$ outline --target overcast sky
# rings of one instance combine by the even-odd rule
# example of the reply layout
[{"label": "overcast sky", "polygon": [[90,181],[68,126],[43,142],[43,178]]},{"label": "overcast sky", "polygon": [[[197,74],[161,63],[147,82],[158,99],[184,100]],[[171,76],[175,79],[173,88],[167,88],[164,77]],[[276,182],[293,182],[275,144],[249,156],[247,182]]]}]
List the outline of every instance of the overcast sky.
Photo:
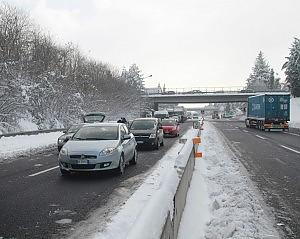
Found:
[{"label": "overcast sky", "polygon": [[294,0],[132,0],[5,0],[8,2],[28,10],[33,19],[46,31],[51,33],[59,42],[73,41],[87,54],[97,59],[119,67],[128,66],[134,63],[138,64],[144,75],[153,74],[152,78],[145,79],[147,86],[156,86],[159,82],[169,88],[221,86],[240,86],[244,85],[253,65],[258,52],[262,50],[271,67],[283,77],[281,67],[285,60],[294,37],[300,37],[300,0]]}]

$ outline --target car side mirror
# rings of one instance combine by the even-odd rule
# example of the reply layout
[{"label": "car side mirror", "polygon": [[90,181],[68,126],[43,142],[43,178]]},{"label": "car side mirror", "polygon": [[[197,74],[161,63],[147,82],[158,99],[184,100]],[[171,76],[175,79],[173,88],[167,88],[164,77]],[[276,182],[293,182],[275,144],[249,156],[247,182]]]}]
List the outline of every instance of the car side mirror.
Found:
[{"label": "car side mirror", "polygon": [[66,130],[61,131],[65,134],[66,132],[67,134],[67,130]]},{"label": "car side mirror", "polygon": [[122,140],[126,140],[131,139],[131,136],[128,134],[126,134],[122,136]]}]

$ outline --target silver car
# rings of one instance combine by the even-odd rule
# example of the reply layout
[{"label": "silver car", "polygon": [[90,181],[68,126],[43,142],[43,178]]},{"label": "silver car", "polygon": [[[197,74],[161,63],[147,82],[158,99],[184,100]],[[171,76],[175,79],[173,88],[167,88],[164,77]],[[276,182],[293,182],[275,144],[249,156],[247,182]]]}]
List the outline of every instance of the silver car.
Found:
[{"label": "silver car", "polygon": [[62,148],[59,154],[59,165],[62,176],[67,175],[72,172],[85,171],[92,171],[115,170],[120,174],[123,174],[127,164],[137,164],[137,152],[136,148],[137,144],[133,135],[134,134],[129,134],[128,130],[125,124],[121,123],[95,123],[85,125],[75,133],[72,137]]}]

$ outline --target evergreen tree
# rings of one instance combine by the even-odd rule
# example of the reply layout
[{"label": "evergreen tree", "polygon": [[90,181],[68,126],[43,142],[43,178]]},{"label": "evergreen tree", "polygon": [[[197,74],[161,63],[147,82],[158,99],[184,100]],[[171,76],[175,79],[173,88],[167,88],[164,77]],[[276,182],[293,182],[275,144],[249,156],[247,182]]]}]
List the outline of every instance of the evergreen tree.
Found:
[{"label": "evergreen tree", "polygon": [[290,52],[289,57],[286,57],[287,61],[286,61],[281,69],[285,69],[286,80],[287,86],[291,89],[291,93],[296,97],[300,97],[300,41],[297,37],[295,39],[290,50]]},{"label": "evergreen tree", "polygon": [[270,77],[270,69],[268,64],[264,58],[263,53],[260,51],[255,61],[255,64],[253,68],[252,67],[252,72],[247,80],[247,89],[251,89],[256,91],[261,90],[266,90],[270,87],[267,86],[270,84],[268,84]]},{"label": "evergreen tree", "polygon": [[270,75],[269,79],[268,84],[269,89],[272,90],[280,89],[281,85],[280,87],[280,79],[279,77],[275,77],[274,71],[272,68],[270,71]]}]

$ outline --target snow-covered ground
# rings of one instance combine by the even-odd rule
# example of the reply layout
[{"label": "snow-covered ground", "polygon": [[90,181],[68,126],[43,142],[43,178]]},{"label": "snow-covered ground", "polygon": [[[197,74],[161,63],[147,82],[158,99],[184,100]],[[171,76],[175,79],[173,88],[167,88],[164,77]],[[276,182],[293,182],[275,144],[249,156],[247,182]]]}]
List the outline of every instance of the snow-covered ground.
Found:
[{"label": "snow-covered ground", "polygon": [[300,97],[296,98],[291,98],[291,114],[290,127],[299,128],[300,128]]},{"label": "snow-covered ground", "polygon": [[246,171],[239,161],[233,154],[222,137],[217,131],[214,126],[206,121],[202,135],[202,142],[201,149],[203,152],[203,158],[196,160],[195,169],[187,199],[186,207],[181,222],[179,234],[179,239],[199,239],[203,238],[207,239],[230,238],[281,238],[273,226],[274,222],[272,217],[263,202],[261,197],[249,178]]},{"label": "snow-covered ground", "polygon": [[62,135],[62,132],[54,132],[50,133],[44,133],[36,135],[28,135],[30,136],[25,135],[10,137],[4,137],[0,138],[0,162],[4,160],[4,159],[11,158],[16,155],[24,154],[43,148],[51,146],[57,143],[57,141],[58,137]]}]

